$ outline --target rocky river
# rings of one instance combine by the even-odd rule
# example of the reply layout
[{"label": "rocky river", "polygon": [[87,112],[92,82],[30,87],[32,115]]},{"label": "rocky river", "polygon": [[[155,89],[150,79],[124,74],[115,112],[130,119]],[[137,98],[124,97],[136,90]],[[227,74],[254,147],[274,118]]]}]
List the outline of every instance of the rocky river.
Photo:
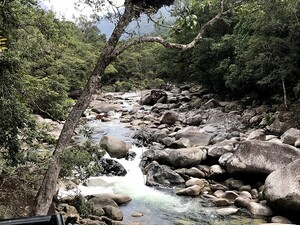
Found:
[{"label": "rocky river", "polygon": [[[85,185],[79,185],[70,192],[83,194],[94,206],[94,215],[84,219],[77,218],[77,223],[92,224],[125,224],[132,225],[143,224],[147,225],[172,224],[184,225],[201,224],[290,224],[299,222],[297,216],[300,211],[300,148],[300,132],[297,128],[297,115],[287,111],[283,111],[277,106],[259,102],[255,99],[248,98],[237,101],[219,101],[211,94],[207,94],[197,86],[183,86],[179,88],[174,88],[167,90],[153,90],[131,93],[109,93],[95,97],[84,117],[85,125],[91,129],[91,140],[101,146],[107,153],[101,162],[106,174],[102,176],[89,178]],[[78,143],[86,141],[81,135],[73,137]],[[61,189],[59,195],[64,196],[71,193]],[[66,218],[69,213],[65,210]]]}]

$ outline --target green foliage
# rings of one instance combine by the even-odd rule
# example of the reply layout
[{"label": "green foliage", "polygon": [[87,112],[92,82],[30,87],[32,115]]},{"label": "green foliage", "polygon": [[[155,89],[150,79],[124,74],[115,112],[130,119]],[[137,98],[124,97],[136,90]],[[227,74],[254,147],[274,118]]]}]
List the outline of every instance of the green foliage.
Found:
[{"label": "green foliage", "polygon": [[74,206],[77,210],[79,213],[81,217],[86,218],[90,215],[92,214],[93,209],[92,204],[87,201],[82,195],[76,195],[74,199]]},{"label": "green foliage", "polygon": [[89,177],[94,175],[100,172],[102,168],[98,165],[97,161],[105,154],[97,145],[92,145],[91,141],[87,141],[83,146],[74,146],[68,149],[62,154],[61,159],[63,166],[60,175],[63,177],[69,177],[74,176],[82,181],[83,181]]}]

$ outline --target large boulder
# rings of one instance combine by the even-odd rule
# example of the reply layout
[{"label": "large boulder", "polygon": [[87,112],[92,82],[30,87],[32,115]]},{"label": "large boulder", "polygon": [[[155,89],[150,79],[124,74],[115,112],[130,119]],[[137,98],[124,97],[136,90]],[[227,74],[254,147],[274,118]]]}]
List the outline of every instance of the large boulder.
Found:
[{"label": "large boulder", "polygon": [[148,169],[146,184],[149,186],[173,186],[182,185],[186,182],[185,181],[179,174],[174,171],[169,167],[165,165],[160,165],[155,161],[153,161],[149,166],[149,171]]},{"label": "large boulder", "polygon": [[100,101],[97,100],[93,101],[90,105],[91,108],[92,106],[92,111],[96,113],[107,113],[111,111],[119,111],[123,108],[121,106],[116,104],[107,103]]},{"label": "large boulder", "polygon": [[184,129],[179,131],[178,131],[175,137],[177,138],[175,139],[185,138],[189,140],[191,146],[208,146],[212,138],[212,135],[206,132],[198,130],[198,129],[192,127],[188,127]]},{"label": "large boulder", "polygon": [[125,176],[127,173],[126,169],[120,163],[115,160],[107,158],[102,158],[99,160],[99,164],[103,169],[102,175],[103,174],[110,176]]},{"label": "large boulder", "polygon": [[207,149],[203,147],[192,147],[190,148],[182,148],[174,150],[169,154],[169,161],[171,165],[177,168],[191,167],[193,166],[200,165],[202,161],[206,159],[207,157]]},{"label": "large boulder", "polygon": [[227,161],[226,164],[227,172],[231,174],[236,174],[251,173],[257,175],[267,175],[276,170],[284,167],[300,157],[300,150],[296,148],[289,145],[279,143],[254,140],[250,141],[246,141],[239,143],[237,149]]},{"label": "large boulder", "polygon": [[300,136],[300,131],[299,129],[291,128],[285,132],[281,137],[282,142],[287,144],[294,145],[295,145],[295,143]]},{"label": "large boulder", "polygon": [[121,140],[116,137],[109,135],[107,135],[102,137],[99,144],[100,144],[100,147],[104,149],[110,156],[110,157],[117,158],[123,158],[127,155],[129,150],[131,147],[131,145]]},{"label": "large boulder", "polygon": [[159,90],[152,90],[151,92],[144,95],[140,100],[140,105],[150,105],[152,106],[157,103],[166,103],[168,98],[166,92]]},{"label": "large boulder", "polygon": [[300,213],[300,158],[285,166],[285,167],[277,170],[271,173],[266,179],[264,187],[263,194],[269,205],[271,205],[276,211],[283,212],[283,211],[295,214],[296,215]]}]

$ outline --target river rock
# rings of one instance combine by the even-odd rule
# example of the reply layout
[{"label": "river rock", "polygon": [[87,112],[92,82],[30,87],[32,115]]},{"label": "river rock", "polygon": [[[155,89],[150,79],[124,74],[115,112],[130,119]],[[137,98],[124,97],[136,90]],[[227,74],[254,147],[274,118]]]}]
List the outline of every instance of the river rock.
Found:
[{"label": "river rock", "polygon": [[205,186],[209,186],[209,184],[207,180],[203,179],[196,178],[192,178],[188,180],[187,180],[185,184],[186,187],[193,186],[193,185],[197,185],[201,187],[202,188],[207,187]]},{"label": "river rock", "polygon": [[194,197],[199,196],[202,190],[202,188],[201,187],[197,185],[192,185],[194,186],[190,186],[181,190],[177,191],[176,194],[182,196],[189,196]]},{"label": "river rock", "polygon": [[143,169],[145,169],[147,165],[153,161],[155,161],[159,163],[160,164],[169,164],[169,155],[166,151],[160,150],[146,150],[142,155],[142,157],[139,166]]},{"label": "river rock", "polygon": [[177,168],[190,167],[198,165],[207,157],[207,153],[206,148],[196,147],[193,147],[189,148],[184,148],[173,150],[169,155],[169,160],[172,166],[176,167]]},{"label": "river rock", "polygon": [[203,178],[205,177],[205,173],[197,168],[195,167],[191,167],[193,168],[186,169],[185,172],[186,175],[197,178]]},{"label": "river rock", "polygon": [[247,208],[253,215],[262,216],[271,216],[273,213],[270,207],[267,206],[256,202],[250,202],[247,207]]},{"label": "river rock", "polygon": [[103,207],[104,212],[105,210],[105,215],[113,220],[120,221],[123,219],[123,215],[122,211],[118,208],[113,206],[107,206]]},{"label": "river rock", "polygon": [[100,205],[102,209],[105,206],[109,206],[118,207],[117,203],[111,198],[112,197],[106,194],[98,194],[94,196],[91,196],[88,201],[90,203],[93,205]]},{"label": "river rock", "polygon": [[300,130],[295,128],[291,128],[287,130],[281,137],[282,142],[286,144],[293,145],[295,145],[296,140],[300,137]]},{"label": "river rock", "polygon": [[217,198],[213,200],[213,202],[217,207],[226,206],[232,205],[232,202],[225,198]]},{"label": "river rock", "polygon": [[273,223],[288,224],[292,224],[292,222],[288,219],[286,217],[280,216],[275,216],[271,218],[271,222]]},{"label": "river rock", "polygon": [[212,135],[206,132],[198,130],[198,129],[192,127],[188,127],[180,131],[178,131],[175,137],[177,138],[175,139],[185,138],[189,140],[191,146],[208,146],[212,138]]},{"label": "river rock", "polygon": [[126,169],[120,163],[115,160],[107,158],[101,158],[99,161],[99,165],[103,168],[103,172],[102,173],[109,176],[125,176],[127,173]]},{"label": "river rock", "polygon": [[186,138],[181,138],[177,140],[175,140],[168,146],[171,148],[175,149],[182,148],[186,148],[190,147],[190,141]]},{"label": "river rock", "polygon": [[122,109],[120,105],[108,103],[103,102],[96,100],[95,100],[91,102],[90,107],[92,107],[92,111],[98,114],[105,113],[107,113],[111,111],[120,111]]},{"label": "river rock", "polygon": [[166,103],[168,98],[166,92],[159,90],[151,90],[151,92],[149,93],[147,93],[143,96],[142,97],[139,102],[142,105],[150,105],[152,106],[157,103]]},{"label": "river rock", "polygon": [[185,124],[192,126],[198,126],[202,123],[203,119],[204,118],[200,115],[194,115],[196,116],[192,116],[188,118],[185,120]]},{"label": "river rock", "polygon": [[267,178],[265,182],[263,193],[265,198],[271,206],[275,209],[279,211],[293,212],[293,214],[299,215],[300,211],[300,159],[298,159],[293,162],[289,164],[284,168],[279,169],[270,174]]},{"label": "river rock", "polygon": [[240,210],[238,208],[234,207],[227,207],[225,208],[221,208],[216,210],[216,213],[220,215],[225,216],[231,215],[236,213]]},{"label": "river rock", "polygon": [[178,121],[179,117],[178,113],[174,111],[169,111],[165,112],[162,116],[160,120],[160,123],[165,124],[172,125],[176,123]]},{"label": "river rock", "polygon": [[181,185],[185,183],[184,179],[177,173],[174,171],[169,167],[165,165],[160,165],[155,161],[154,161],[148,166],[149,168],[148,170],[146,184],[149,186],[170,186]]},{"label": "river rock", "polygon": [[300,150],[294,147],[285,144],[281,144],[272,142],[267,142],[255,140],[245,141],[240,143],[230,159],[226,163],[227,172],[231,174],[246,173],[251,173],[256,175],[260,174],[263,175],[267,175],[276,170],[277,169],[285,167],[286,165],[300,157]]},{"label": "river rock", "polygon": [[235,206],[240,207],[247,208],[249,204],[251,201],[249,198],[244,198],[240,196],[238,197],[234,200],[234,205],[237,205]]},{"label": "river rock", "polygon": [[209,147],[208,152],[208,156],[215,158],[218,158],[224,154],[229,152],[233,152],[234,150],[234,145],[238,142],[235,140],[225,140],[221,142],[219,142],[217,143],[212,146]]},{"label": "river rock", "polygon": [[99,144],[100,144],[100,147],[104,149],[110,156],[110,157],[117,158],[123,158],[127,155],[129,150],[131,147],[131,145],[121,140],[116,137],[109,135],[107,135],[102,137]]}]

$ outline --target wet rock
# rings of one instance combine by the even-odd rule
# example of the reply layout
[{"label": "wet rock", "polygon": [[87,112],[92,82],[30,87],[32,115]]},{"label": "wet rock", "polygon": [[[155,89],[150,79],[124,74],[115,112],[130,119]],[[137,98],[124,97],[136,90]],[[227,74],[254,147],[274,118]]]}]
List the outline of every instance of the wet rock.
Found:
[{"label": "wet rock", "polygon": [[242,191],[242,193],[241,191],[239,195],[241,195],[239,196],[245,198],[245,199],[249,198],[247,199],[252,199],[252,195],[247,191]]},{"label": "wet rock", "polygon": [[170,186],[181,185],[185,183],[184,179],[177,173],[175,172],[169,167],[165,165],[160,165],[155,161],[154,161],[149,165],[149,169],[147,175],[147,179],[146,184],[149,186]]},{"label": "wet rock", "polygon": [[201,131],[192,127],[189,127],[177,132],[176,136],[176,139],[185,138],[189,140],[191,146],[205,146],[209,145],[212,135],[208,133]]},{"label": "wet rock", "polygon": [[213,202],[217,207],[226,206],[232,205],[232,202],[225,198],[216,198],[218,199],[214,199]]},{"label": "wet rock", "polygon": [[212,177],[219,177],[227,173],[226,172],[220,165],[213,165],[210,167],[209,176]]},{"label": "wet rock", "polygon": [[100,147],[104,149],[111,157],[116,158],[123,158],[127,155],[129,150],[131,147],[131,145],[130,145],[116,137],[109,135],[107,135],[102,137],[99,144],[100,144]]},{"label": "wet rock", "polygon": [[225,196],[225,192],[222,190],[218,190],[216,191],[212,194],[218,198],[223,198]]},{"label": "wet rock", "polygon": [[265,198],[271,206],[275,209],[279,211],[285,211],[294,214],[298,216],[300,212],[300,159],[298,159],[293,162],[289,164],[284,168],[276,170],[268,176],[265,182],[263,193]]},{"label": "wet rock", "polygon": [[105,206],[109,206],[118,207],[117,203],[108,195],[106,194],[98,194],[100,195],[91,196],[88,201],[90,203],[93,205],[99,205],[102,209]]},{"label": "wet rock", "polygon": [[185,170],[185,174],[192,177],[199,178],[203,178],[205,177],[205,173],[204,172],[200,170],[195,167],[191,167],[193,168],[187,169]]},{"label": "wet rock", "polygon": [[184,148],[173,150],[169,155],[169,160],[172,166],[176,167],[177,168],[190,167],[198,165],[207,157],[207,152],[205,148],[197,147],[193,147],[189,148]]},{"label": "wet rock", "polygon": [[197,185],[202,188],[203,188],[209,185],[208,181],[204,179],[194,178],[190,178],[192,179],[187,180],[185,184],[186,187],[193,186],[193,185]]},{"label": "wet rock", "polygon": [[171,148],[175,149],[182,148],[186,148],[190,147],[190,141],[188,139],[184,138],[180,138],[179,140],[175,140],[168,146]]},{"label": "wet rock", "polygon": [[267,142],[255,140],[251,141],[245,141],[240,143],[230,159],[229,158],[226,164],[227,172],[231,174],[247,173],[251,173],[257,175],[267,175],[277,169],[285,167],[286,165],[300,157],[300,150],[294,147],[288,145],[271,142]]},{"label": "wet rock", "polygon": [[[159,163],[160,164],[164,164],[168,165],[169,163],[169,155],[166,151],[160,150],[146,150],[142,155],[142,157],[139,166],[140,167],[143,169],[146,169],[147,165],[148,165],[153,161],[155,161]],[[146,172],[145,170],[144,172]]]},{"label": "wet rock", "polygon": [[122,109],[120,105],[108,103],[103,102],[96,100],[95,100],[91,102],[90,107],[92,107],[92,112],[94,112],[98,114],[105,113],[107,113],[111,111],[120,111]]},{"label": "wet rock", "polygon": [[192,126],[198,126],[202,123],[203,119],[201,115],[196,115],[191,117],[190,117],[185,120],[185,124]]},{"label": "wet rock", "polygon": [[169,111],[165,112],[162,116],[160,120],[160,123],[165,124],[172,125],[176,123],[178,121],[179,117],[178,113],[174,111]]},{"label": "wet rock", "polygon": [[194,197],[199,196],[202,190],[202,188],[201,187],[197,185],[192,185],[194,186],[190,186],[181,190],[177,191],[176,194],[182,196],[189,196]]},{"label": "wet rock", "polygon": [[247,208],[249,203],[252,201],[248,198],[244,198],[239,196],[240,197],[238,197],[234,200],[234,204],[238,207],[240,207]]},{"label": "wet rock", "polygon": [[231,189],[238,190],[244,185],[242,181],[240,180],[233,179],[228,182],[228,187]]},{"label": "wet rock", "polygon": [[300,131],[299,129],[291,128],[287,130],[281,137],[282,142],[286,144],[293,145],[295,145],[296,140],[300,137]]},{"label": "wet rock", "polygon": [[220,215],[225,216],[231,215],[236,213],[240,210],[237,208],[233,207],[229,207],[227,208],[221,208],[216,210],[216,213]]},{"label": "wet rock", "polygon": [[261,204],[256,202],[250,202],[247,207],[247,208],[253,215],[262,216],[271,216],[273,213],[270,207]]},{"label": "wet rock", "polygon": [[247,138],[247,140],[260,140],[264,141],[266,140],[266,136],[265,131],[264,129],[259,129],[252,131]]},{"label": "wet rock", "polygon": [[118,208],[113,206],[107,206],[103,207],[104,212],[105,210],[105,215],[113,220],[120,221],[123,219],[123,215],[122,211]]},{"label": "wet rock", "polygon": [[271,218],[271,222],[273,223],[288,224],[292,224],[292,222],[288,219],[286,217],[280,216],[275,216]]},{"label": "wet rock", "polygon": [[99,164],[103,169],[102,175],[103,174],[110,176],[125,176],[127,173],[126,169],[120,163],[115,160],[107,158],[102,158],[99,160]]},{"label": "wet rock", "polygon": [[225,191],[225,193],[224,198],[229,199],[227,200],[233,201],[238,197],[240,196],[235,192],[233,191]]},{"label": "wet rock", "polygon": [[147,93],[143,96],[142,97],[139,102],[142,105],[150,105],[152,106],[157,103],[166,103],[168,98],[166,92],[159,90],[151,90],[151,92],[149,93]]},{"label": "wet rock", "polygon": [[226,153],[235,151],[234,150],[234,145],[238,142],[235,140],[223,140],[225,141],[219,142],[217,143],[212,146],[209,147],[208,152],[208,156],[210,156],[214,158],[218,158]]}]

